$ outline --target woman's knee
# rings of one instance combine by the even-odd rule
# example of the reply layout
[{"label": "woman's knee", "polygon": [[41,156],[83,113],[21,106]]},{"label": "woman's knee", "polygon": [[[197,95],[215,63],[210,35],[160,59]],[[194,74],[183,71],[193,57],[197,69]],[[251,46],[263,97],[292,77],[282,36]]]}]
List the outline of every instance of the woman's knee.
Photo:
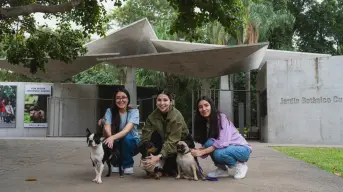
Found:
[{"label": "woman's knee", "polygon": [[122,143],[125,148],[125,146],[128,147],[135,146],[136,144],[136,139],[130,135],[128,134],[122,138]]},{"label": "woman's knee", "polygon": [[244,146],[228,146],[219,153],[218,156],[220,156],[220,159],[225,162],[227,166],[232,167],[238,162],[236,161],[243,162],[247,162],[249,158],[250,154],[250,150],[248,147]]}]

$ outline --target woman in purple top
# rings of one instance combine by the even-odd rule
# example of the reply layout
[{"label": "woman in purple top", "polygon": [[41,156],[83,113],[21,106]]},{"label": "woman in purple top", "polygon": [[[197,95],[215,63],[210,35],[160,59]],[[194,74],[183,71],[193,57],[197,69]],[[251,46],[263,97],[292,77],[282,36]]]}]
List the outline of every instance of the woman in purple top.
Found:
[{"label": "woman in purple top", "polygon": [[234,176],[235,179],[241,179],[245,177],[248,169],[247,162],[252,151],[252,149],[245,139],[237,130],[233,124],[226,116],[225,114],[219,112],[216,108],[212,99],[211,99],[203,95],[197,102],[198,109],[195,116],[195,140],[203,145],[203,148],[192,150],[192,155],[198,157],[206,158],[209,154],[217,167],[217,169],[207,174],[210,177],[229,177],[228,169],[236,167],[236,172]]}]

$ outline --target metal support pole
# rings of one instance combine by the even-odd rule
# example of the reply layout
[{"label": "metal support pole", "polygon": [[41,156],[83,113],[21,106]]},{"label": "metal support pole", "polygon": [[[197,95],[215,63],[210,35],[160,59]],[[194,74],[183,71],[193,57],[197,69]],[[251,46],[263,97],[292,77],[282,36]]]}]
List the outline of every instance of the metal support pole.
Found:
[{"label": "metal support pole", "polygon": [[240,102],[238,105],[238,109],[239,125],[239,132],[243,137],[244,135],[244,103]]},{"label": "metal support pole", "polygon": [[192,118],[191,116],[192,120],[192,136],[194,139],[194,92],[192,89],[192,114],[191,112]]}]

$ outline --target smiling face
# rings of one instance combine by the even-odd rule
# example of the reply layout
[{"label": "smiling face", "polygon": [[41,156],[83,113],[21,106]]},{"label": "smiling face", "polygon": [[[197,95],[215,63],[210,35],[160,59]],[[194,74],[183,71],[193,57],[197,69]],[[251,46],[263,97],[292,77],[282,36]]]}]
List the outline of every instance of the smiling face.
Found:
[{"label": "smiling face", "polygon": [[128,102],[128,96],[123,92],[118,92],[115,97],[116,101],[116,106],[117,104],[118,109],[123,109],[127,108]]},{"label": "smiling face", "polygon": [[171,104],[171,101],[169,97],[165,94],[159,94],[157,97],[156,105],[159,110],[163,113],[164,113],[168,112]]},{"label": "smiling face", "polygon": [[210,119],[209,118],[211,114],[211,106],[209,102],[205,100],[201,100],[198,104],[198,108],[200,115],[206,118],[206,119]]}]

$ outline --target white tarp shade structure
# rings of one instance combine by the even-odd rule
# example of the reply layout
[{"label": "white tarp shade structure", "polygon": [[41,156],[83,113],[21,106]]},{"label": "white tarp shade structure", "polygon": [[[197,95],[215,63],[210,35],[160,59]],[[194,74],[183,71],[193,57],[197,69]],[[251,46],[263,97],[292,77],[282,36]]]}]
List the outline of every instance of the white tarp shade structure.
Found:
[{"label": "white tarp shade structure", "polygon": [[[147,19],[142,19],[123,28],[109,35],[105,38],[98,39],[87,44],[88,52],[85,56],[81,56],[70,64],[66,64],[60,61],[50,60],[46,65],[46,73],[38,72],[34,76],[47,80],[55,82],[60,82],[99,63],[104,62],[115,65],[130,66],[128,67],[142,68],[187,76],[208,78],[209,77],[216,77],[238,72],[243,72],[258,68],[264,57],[267,49],[268,43],[262,43],[250,45],[230,46],[232,47],[207,44],[192,43],[180,41],[170,41],[158,40],[153,29]],[[12,71],[30,76],[29,69],[25,68],[21,65],[11,65],[5,60],[0,60],[0,68],[8,69]]]}]

